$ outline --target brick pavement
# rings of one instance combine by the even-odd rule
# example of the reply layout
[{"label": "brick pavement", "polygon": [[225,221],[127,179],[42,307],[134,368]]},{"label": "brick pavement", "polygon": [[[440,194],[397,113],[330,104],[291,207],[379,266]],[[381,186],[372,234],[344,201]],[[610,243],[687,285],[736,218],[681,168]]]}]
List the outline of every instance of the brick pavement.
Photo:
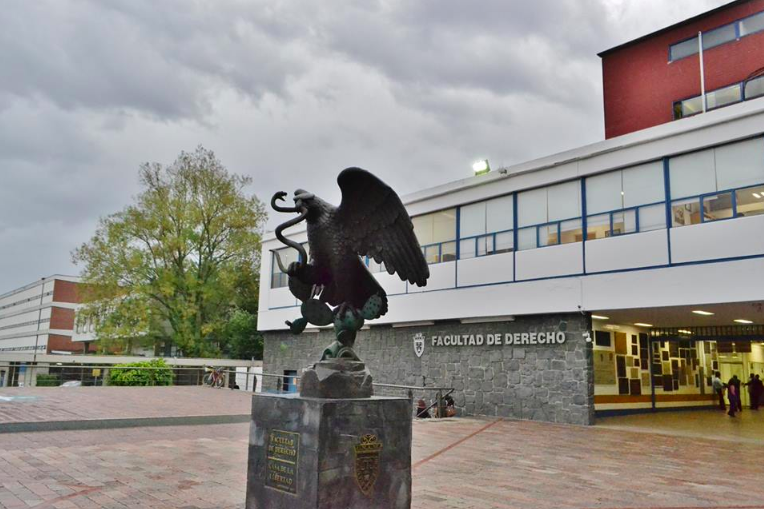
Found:
[{"label": "brick pavement", "polygon": [[243,415],[251,413],[251,393],[226,389],[192,386],[174,386],[170,387],[52,387],[0,388],[0,427],[3,423],[134,418],[176,417],[220,415]]},{"label": "brick pavement", "polygon": [[[680,508],[699,507],[764,509],[764,486],[761,481],[764,462],[764,444],[737,444],[728,441],[589,427],[579,427],[530,422],[457,419],[414,423],[414,509],[565,508]],[[0,507],[49,509],[122,508],[242,509],[244,497],[248,424],[216,425],[88,431],[27,433],[0,435]]]}]

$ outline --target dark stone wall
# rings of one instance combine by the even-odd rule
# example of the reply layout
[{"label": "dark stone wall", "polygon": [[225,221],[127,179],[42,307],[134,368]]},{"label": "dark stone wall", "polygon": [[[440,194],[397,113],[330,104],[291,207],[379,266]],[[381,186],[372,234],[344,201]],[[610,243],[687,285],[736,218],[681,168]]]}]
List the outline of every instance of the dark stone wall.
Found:
[{"label": "dark stone wall", "polygon": [[[586,425],[594,422],[594,393],[591,343],[585,341],[584,332],[592,329],[590,317],[576,313],[517,317],[516,321],[467,324],[444,322],[429,326],[396,328],[381,326],[360,331],[355,348],[360,358],[366,362],[376,383],[422,386],[424,376],[427,386],[453,387],[456,406],[461,415],[481,415]],[[318,361],[323,349],[333,341],[333,330],[325,330],[293,336],[287,331],[265,332],[264,373],[282,374],[286,370],[300,371]],[[530,342],[531,334],[547,336],[564,331],[566,339],[563,344],[504,344],[507,335],[528,334],[524,341]],[[470,335],[477,344],[481,335],[484,344],[471,346],[433,346],[433,337],[457,337],[469,341]],[[417,357],[414,348],[414,337],[418,334],[424,335],[425,345],[421,357]],[[279,380],[267,377],[263,382],[266,389],[276,389]],[[488,334],[501,338],[501,344],[488,345]],[[414,397],[434,398],[434,392],[415,392]]]}]

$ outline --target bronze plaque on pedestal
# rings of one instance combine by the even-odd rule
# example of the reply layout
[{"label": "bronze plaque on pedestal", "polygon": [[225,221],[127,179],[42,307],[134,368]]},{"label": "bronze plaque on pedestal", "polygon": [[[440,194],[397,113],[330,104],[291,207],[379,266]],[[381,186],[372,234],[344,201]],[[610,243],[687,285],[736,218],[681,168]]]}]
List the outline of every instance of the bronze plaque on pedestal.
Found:
[{"label": "bronze plaque on pedestal", "polygon": [[297,495],[297,486],[299,451],[300,434],[291,432],[276,430],[271,430],[268,435],[266,458],[266,486],[281,491]]}]

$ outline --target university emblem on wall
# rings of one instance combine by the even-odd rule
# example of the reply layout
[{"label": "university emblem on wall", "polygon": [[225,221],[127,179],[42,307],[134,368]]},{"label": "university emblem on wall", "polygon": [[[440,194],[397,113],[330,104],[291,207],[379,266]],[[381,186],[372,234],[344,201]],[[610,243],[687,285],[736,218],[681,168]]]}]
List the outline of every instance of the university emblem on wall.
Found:
[{"label": "university emblem on wall", "polygon": [[413,339],[414,350],[417,357],[421,357],[424,351],[425,343],[425,336],[421,333],[417,333]]},{"label": "university emblem on wall", "polygon": [[354,446],[355,454],[355,476],[357,484],[364,495],[370,496],[379,474],[379,458],[383,445],[375,435],[368,434],[361,437],[360,443]]}]

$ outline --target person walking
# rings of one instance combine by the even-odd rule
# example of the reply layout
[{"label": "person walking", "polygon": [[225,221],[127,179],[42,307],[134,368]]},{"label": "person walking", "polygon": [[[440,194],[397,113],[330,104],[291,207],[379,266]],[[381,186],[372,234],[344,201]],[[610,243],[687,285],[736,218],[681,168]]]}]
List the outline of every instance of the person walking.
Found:
[{"label": "person walking", "polygon": [[[728,393],[729,405],[730,410],[726,413],[733,418],[739,406],[739,394],[737,386],[735,384],[729,383],[727,389]],[[732,380],[729,381],[732,382]]]},{"label": "person walking", "polygon": [[728,385],[728,392],[730,386],[735,386],[735,391],[736,411],[742,411],[741,393],[740,390],[741,386],[741,382],[738,378],[737,375],[733,375],[731,379],[729,380]]},{"label": "person walking", "polygon": [[764,382],[760,379],[760,375],[756,374],[754,378],[755,398],[752,402],[755,401],[755,409],[764,404]]},{"label": "person walking", "polygon": [[720,378],[720,372],[716,371],[712,379],[712,387],[714,391],[718,398],[719,404],[719,409],[726,412],[726,407],[724,399],[724,385]]}]

